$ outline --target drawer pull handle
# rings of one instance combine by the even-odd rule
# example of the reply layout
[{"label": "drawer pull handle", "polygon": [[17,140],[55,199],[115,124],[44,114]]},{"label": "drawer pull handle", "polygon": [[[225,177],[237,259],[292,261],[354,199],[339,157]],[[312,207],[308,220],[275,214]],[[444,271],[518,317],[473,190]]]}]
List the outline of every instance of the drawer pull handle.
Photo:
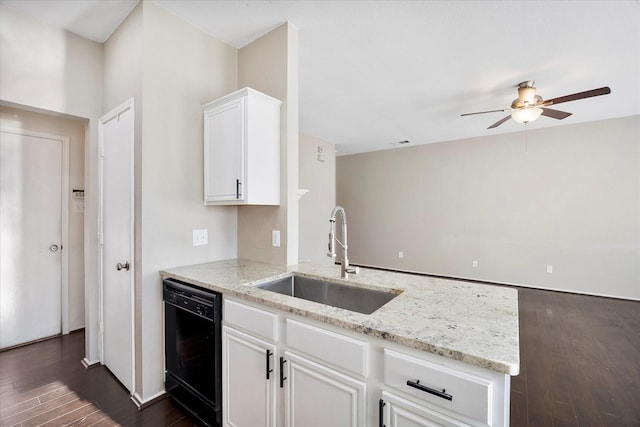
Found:
[{"label": "drawer pull handle", "polygon": [[408,380],[406,384],[409,386],[430,394],[434,395],[452,402],[453,396],[449,394],[446,394],[446,390],[442,388],[442,391],[430,388],[420,384],[420,380],[416,380],[415,382]]},{"label": "drawer pull handle", "polygon": [[273,354],[268,348],[266,351],[266,379],[269,380],[270,378],[270,373],[274,371],[273,370],[270,366],[270,356],[274,355]]},{"label": "drawer pull handle", "polygon": [[384,423],[383,422],[384,411],[384,407],[386,404],[383,399],[379,399],[379,427],[386,427]]},{"label": "drawer pull handle", "polygon": [[283,358],[285,357],[280,357],[280,388],[283,388],[284,386],[284,381],[288,378],[284,376],[284,364],[288,361]]}]

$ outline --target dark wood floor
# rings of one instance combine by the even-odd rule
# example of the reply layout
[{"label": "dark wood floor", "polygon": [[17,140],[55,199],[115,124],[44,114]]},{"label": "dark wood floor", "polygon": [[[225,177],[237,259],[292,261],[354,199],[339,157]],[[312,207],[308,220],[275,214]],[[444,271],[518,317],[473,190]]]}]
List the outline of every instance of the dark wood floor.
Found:
[{"label": "dark wood floor", "polygon": [[[520,312],[521,374],[512,379],[511,406],[511,427],[615,426],[640,426],[640,303],[628,301],[519,288]],[[192,426],[196,423],[167,398],[141,411],[137,410],[125,390],[104,367],[86,370],[79,364],[84,354],[84,333],[78,332],[72,334],[0,353],[0,426],[70,425],[75,426]]]},{"label": "dark wood floor", "polygon": [[617,426],[640,426],[640,302],[635,302],[563,293],[519,288],[519,305],[521,372],[519,376],[512,378],[511,407],[511,425],[516,427],[561,426]]},{"label": "dark wood floor", "polygon": [[139,412],[126,390],[105,367],[99,366],[86,370],[80,362],[84,355],[84,333],[80,331],[0,353],[0,426],[138,426],[165,426],[184,427],[198,425],[186,415],[169,399],[164,399]]}]

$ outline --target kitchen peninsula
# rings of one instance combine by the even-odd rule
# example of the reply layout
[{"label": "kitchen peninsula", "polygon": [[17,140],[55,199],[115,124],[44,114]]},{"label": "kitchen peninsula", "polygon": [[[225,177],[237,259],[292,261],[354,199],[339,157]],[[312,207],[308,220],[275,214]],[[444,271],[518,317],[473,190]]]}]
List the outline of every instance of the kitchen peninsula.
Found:
[{"label": "kitchen peninsula", "polygon": [[[519,374],[518,298],[516,289],[364,268],[347,280],[340,279],[340,266],[307,264],[286,267],[242,260],[227,260],[164,270],[160,275],[223,294],[223,417],[236,423],[264,421],[263,425],[304,425],[308,422],[338,422],[342,425],[372,425],[401,426],[418,419],[445,425],[508,426],[510,377]],[[362,314],[261,289],[259,285],[291,275],[322,279],[337,283],[395,293],[396,297],[371,314]],[[252,360],[251,351],[256,352],[257,378],[247,377],[255,367],[235,364]]]}]

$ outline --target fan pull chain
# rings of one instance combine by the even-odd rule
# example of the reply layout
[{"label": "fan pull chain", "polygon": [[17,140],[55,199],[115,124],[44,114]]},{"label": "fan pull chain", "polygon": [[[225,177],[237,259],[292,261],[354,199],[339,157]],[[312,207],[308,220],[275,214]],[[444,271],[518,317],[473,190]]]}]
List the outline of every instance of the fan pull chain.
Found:
[{"label": "fan pull chain", "polygon": [[525,154],[528,154],[528,123],[525,123]]}]

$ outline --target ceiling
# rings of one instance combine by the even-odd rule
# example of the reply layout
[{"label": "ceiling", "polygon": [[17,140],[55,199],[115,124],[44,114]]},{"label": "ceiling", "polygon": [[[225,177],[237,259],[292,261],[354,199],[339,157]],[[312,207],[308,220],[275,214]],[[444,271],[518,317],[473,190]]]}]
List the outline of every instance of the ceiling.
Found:
[{"label": "ceiling", "polygon": [[[517,96],[516,86],[520,81],[535,80],[539,95],[547,99],[604,86],[612,87],[610,95],[566,103],[556,109],[572,112],[573,116],[561,121],[543,117],[527,126],[533,129],[640,114],[640,0],[613,1],[248,1],[156,0],[158,4],[220,40],[238,49],[288,20],[300,30],[300,131],[336,144],[338,155],[399,147],[397,141],[408,140],[414,145],[519,131],[525,126],[510,120],[496,129],[485,129],[508,113],[498,113],[461,117],[461,113],[507,108]],[[96,41],[104,42],[136,4],[136,0],[1,0],[0,5],[19,9],[35,17]]]}]

